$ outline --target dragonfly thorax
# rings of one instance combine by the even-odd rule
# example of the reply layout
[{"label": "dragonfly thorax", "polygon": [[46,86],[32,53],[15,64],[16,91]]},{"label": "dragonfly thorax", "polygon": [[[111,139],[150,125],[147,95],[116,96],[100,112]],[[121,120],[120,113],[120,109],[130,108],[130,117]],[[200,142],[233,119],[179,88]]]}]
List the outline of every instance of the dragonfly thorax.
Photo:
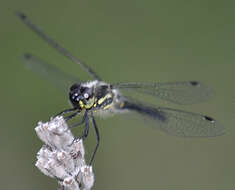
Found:
[{"label": "dragonfly thorax", "polygon": [[69,95],[70,99],[71,102],[73,106],[81,110],[85,109],[88,110],[93,108],[98,109],[105,109],[109,108],[112,105],[114,97],[114,93],[113,90],[110,85],[104,82],[98,81],[90,81],[92,82],[82,83],[77,83],[71,86]]}]

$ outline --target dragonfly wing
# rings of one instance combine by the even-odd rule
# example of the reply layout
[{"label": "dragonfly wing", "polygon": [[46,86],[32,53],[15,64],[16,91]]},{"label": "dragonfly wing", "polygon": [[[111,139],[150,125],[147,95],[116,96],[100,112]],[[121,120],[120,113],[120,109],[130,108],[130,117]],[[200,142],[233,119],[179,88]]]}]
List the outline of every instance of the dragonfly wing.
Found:
[{"label": "dragonfly wing", "polygon": [[212,118],[208,116],[200,114],[188,112],[180,110],[173,109],[161,107],[157,109],[164,114],[166,118],[166,122],[161,122],[160,125],[161,129],[167,133],[172,135],[186,137],[213,137],[222,135],[226,132],[224,128],[219,122]]},{"label": "dragonfly wing", "polygon": [[46,80],[51,82],[52,84],[53,85],[60,89],[64,92],[69,89],[71,85],[80,81],[77,77],[72,76],[66,73],[65,73],[56,67],[50,64],[48,64],[43,61],[35,56],[34,56],[30,54],[25,54],[23,57],[23,61],[25,66],[32,71],[38,74],[38,75]]},{"label": "dragonfly wing", "polygon": [[134,91],[142,93],[151,95],[159,98],[176,104],[180,104],[184,105],[197,103],[209,100],[214,94],[214,91],[209,87],[200,82],[196,81],[189,81],[185,82],[181,82],[161,83],[122,83],[114,84],[113,86],[122,90],[134,90]]},{"label": "dragonfly wing", "polygon": [[49,36],[44,32],[42,31],[40,27],[36,25],[22,12],[16,12],[16,14],[23,23],[28,27],[35,33],[43,40],[49,44],[51,46],[57,50],[57,51],[77,64],[78,64],[91,75],[94,79],[99,80],[101,80],[99,76],[87,65],[79,60],[79,59],[72,55],[69,51],[64,48],[58,43]]},{"label": "dragonfly wing", "polygon": [[225,131],[224,127],[217,121],[210,117],[200,114],[174,109],[162,107],[155,108],[153,107],[142,105],[138,103],[134,103],[127,101],[124,104],[123,109],[126,109],[140,113],[141,115],[145,115],[155,120],[156,128],[160,128],[160,129],[168,134],[176,136],[187,137],[213,137],[223,135]]}]

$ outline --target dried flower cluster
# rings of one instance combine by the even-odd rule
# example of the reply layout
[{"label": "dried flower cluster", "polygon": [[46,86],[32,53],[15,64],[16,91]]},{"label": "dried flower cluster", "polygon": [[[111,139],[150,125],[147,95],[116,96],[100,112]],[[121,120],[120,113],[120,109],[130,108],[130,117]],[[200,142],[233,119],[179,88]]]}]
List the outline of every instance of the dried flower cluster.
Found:
[{"label": "dried flower cluster", "polygon": [[45,123],[39,122],[35,130],[38,136],[45,144],[39,151],[37,155],[37,161],[35,165],[38,167],[41,172],[50,177],[57,179],[60,185],[60,189],[69,190],[81,190],[79,189],[87,190],[91,189],[94,183],[94,174],[91,166],[87,166],[84,158],[85,152],[82,139],[75,139],[73,135],[63,117],[58,116]]}]

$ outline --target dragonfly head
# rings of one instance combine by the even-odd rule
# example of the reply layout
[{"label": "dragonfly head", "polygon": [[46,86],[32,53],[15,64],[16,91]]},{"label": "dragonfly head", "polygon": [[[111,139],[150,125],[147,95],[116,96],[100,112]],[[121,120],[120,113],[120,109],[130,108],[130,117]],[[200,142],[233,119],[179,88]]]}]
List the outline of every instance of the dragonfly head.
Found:
[{"label": "dragonfly head", "polygon": [[93,92],[93,88],[91,87],[84,86],[84,85],[80,83],[75,83],[77,84],[72,85],[70,89],[69,96],[70,101],[74,107],[75,107],[81,110],[84,109],[90,109],[93,105],[95,101],[94,98]]}]

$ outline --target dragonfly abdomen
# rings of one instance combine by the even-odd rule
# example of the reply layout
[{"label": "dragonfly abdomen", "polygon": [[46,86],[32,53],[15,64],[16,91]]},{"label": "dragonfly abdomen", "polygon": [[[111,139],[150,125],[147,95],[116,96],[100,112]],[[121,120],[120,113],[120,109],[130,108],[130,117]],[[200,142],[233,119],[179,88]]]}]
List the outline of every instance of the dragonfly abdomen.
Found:
[{"label": "dragonfly abdomen", "polygon": [[130,101],[125,101],[120,104],[120,108],[118,109],[126,109],[132,111],[139,112],[137,113],[143,114],[152,118],[155,119],[159,120],[163,122],[167,120],[167,118],[164,114],[164,113],[157,109],[158,108],[148,107],[140,104],[129,102]]}]

